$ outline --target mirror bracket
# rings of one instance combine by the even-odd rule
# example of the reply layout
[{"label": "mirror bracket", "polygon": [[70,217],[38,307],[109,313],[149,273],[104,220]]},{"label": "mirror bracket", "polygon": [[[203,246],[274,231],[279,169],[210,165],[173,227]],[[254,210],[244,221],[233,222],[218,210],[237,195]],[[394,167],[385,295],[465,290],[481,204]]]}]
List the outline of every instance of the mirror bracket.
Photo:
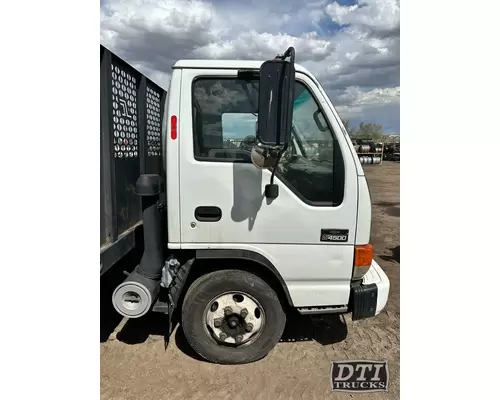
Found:
[{"label": "mirror bracket", "polygon": [[274,183],[270,183],[265,186],[265,197],[270,199],[274,199],[278,197],[279,193],[279,187],[278,185]]},{"label": "mirror bracket", "polygon": [[255,70],[247,69],[241,69],[237,71],[237,78],[243,80],[249,80],[254,79],[259,77],[259,72]]}]

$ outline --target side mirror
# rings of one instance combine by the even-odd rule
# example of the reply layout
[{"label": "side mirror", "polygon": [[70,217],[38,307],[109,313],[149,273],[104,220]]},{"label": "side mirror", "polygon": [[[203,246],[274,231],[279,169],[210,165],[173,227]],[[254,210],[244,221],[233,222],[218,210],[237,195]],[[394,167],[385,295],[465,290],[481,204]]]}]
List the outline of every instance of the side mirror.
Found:
[{"label": "side mirror", "polygon": [[[274,177],[281,155],[291,141],[291,137],[293,110],[293,105],[295,90],[295,51],[293,47],[289,47],[283,55],[278,55],[272,60],[264,62],[260,68],[258,113],[256,143],[253,147],[251,154],[252,163],[258,168],[273,168],[270,181],[265,188],[265,196],[269,199],[276,199],[279,194],[279,186],[274,183]],[[290,57],[290,61],[286,61],[286,57]]]},{"label": "side mirror", "polygon": [[[286,146],[290,141],[291,135],[295,77],[295,69],[294,64],[295,52],[292,46],[282,56],[278,56],[273,60],[266,61],[261,65],[260,72],[257,135],[258,142],[266,146]],[[290,62],[284,59],[290,55]]]}]

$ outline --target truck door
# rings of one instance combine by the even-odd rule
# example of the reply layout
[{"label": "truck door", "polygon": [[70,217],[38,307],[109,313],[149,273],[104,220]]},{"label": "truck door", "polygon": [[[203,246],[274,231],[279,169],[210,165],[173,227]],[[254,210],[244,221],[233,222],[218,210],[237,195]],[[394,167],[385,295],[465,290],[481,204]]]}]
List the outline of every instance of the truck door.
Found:
[{"label": "truck door", "polygon": [[265,257],[274,265],[286,283],[295,306],[322,305],[343,305],[348,303],[354,251],[357,209],[357,173],[346,140],[332,112],[314,81],[304,73],[297,72],[292,136],[294,141],[281,159],[275,180],[279,187],[279,197],[271,201],[264,197],[264,187],[270,182],[271,171],[258,169],[251,163],[250,152],[255,137],[258,97],[258,80],[239,80],[236,70],[198,70],[184,69],[182,73],[179,156],[180,182],[180,218],[181,249],[230,249],[249,250]]}]

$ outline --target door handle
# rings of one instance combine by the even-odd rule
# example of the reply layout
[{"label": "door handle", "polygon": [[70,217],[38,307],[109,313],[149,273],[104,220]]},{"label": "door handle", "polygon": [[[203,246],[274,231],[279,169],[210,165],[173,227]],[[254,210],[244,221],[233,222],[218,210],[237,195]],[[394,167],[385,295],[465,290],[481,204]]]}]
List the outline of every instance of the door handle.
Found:
[{"label": "door handle", "polygon": [[216,222],[220,220],[222,216],[222,212],[220,208],[215,206],[200,206],[195,209],[195,219],[201,222]]}]

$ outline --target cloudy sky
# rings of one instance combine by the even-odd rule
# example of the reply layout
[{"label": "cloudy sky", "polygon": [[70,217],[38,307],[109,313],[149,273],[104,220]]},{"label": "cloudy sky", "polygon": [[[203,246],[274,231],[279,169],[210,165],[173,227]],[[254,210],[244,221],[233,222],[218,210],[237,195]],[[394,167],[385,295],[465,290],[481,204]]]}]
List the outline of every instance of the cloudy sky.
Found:
[{"label": "cloudy sky", "polygon": [[385,133],[399,133],[399,108],[400,92],[399,63],[400,25],[399,0],[211,0],[101,0],[100,14],[101,26],[101,43],[163,87],[168,88],[172,63],[181,58],[254,59],[261,60],[270,59],[293,44],[297,53],[297,62],[309,69],[320,81],[332,100],[341,116],[356,124],[362,121],[383,124]]}]

